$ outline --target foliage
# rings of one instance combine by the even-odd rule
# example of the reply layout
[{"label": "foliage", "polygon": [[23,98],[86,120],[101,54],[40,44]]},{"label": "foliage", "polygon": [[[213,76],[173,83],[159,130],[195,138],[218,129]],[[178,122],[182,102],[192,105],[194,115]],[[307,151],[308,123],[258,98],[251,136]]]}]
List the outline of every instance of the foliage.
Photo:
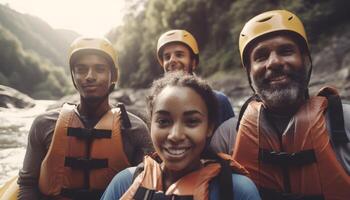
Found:
[{"label": "foliage", "polygon": [[240,67],[240,59],[238,49],[238,37],[241,29],[246,21],[258,14],[267,10],[280,9],[287,9],[297,14],[303,21],[306,27],[311,45],[318,51],[317,44],[321,43],[330,30],[345,23],[349,23],[350,15],[346,8],[349,8],[350,2],[345,0],[314,0],[302,1],[286,0],[282,1],[274,0],[222,0],[218,1],[210,0],[193,0],[189,1],[183,0],[134,0],[129,5],[127,15],[124,19],[124,25],[118,27],[109,33],[108,36],[114,43],[120,54],[119,58],[121,65],[121,85],[127,87],[147,87],[153,79],[159,76],[162,72],[156,60],[156,44],[159,36],[164,32],[170,29],[185,29],[189,31],[196,37],[199,44],[200,52],[200,70],[198,73],[204,76],[208,76],[221,71],[234,71]]},{"label": "foliage", "polygon": [[11,33],[0,26],[0,68],[0,84],[10,86],[35,98],[41,98],[50,99],[60,97],[67,93],[70,89],[71,86],[68,84],[70,81],[62,68],[55,67],[49,62],[39,58],[35,53],[28,51],[24,51],[19,41]]},{"label": "foliage", "polygon": [[37,18],[29,15],[21,14],[11,9],[6,6],[0,5],[0,84],[7,85],[27,94],[33,98],[48,99],[57,98],[72,92],[73,88],[69,75],[67,64],[67,51],[69,43],[78,35],[72,31],[60,30],[54,30],[48,24]]}]

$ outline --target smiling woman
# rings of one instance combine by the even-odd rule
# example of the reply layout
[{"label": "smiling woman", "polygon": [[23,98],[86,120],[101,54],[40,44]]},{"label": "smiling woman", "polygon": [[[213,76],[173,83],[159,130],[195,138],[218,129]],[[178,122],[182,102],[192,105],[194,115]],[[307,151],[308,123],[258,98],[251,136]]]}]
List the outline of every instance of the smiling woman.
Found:
[{"label": "smiling woman", "polygon": [[68,0],[55,1],[37,0],[28,0],[24,1],[20,0],[0,0],[0,4],[7,4],[13,9],[20,12],[36,16],[49,23],[54,29],[68,29],[73,30],[81,34],[86,35],[103,36],[114,27],[121,24],[125,8],[125,0],[91,0],[87,1],[81,0],[76,0],[72,1]]},{"label": "smiling woman", "polygon": [[[225,200],[236,199],[261,199],[253,182],[248,178],[239,174],[245,174],[246,170],[227,155],[217,155],[212,152],[208,144],[213,133],[213,128],[216,121],[218,107],[216,98],[210,86],[203,80],[197,77],[179,72],[168,73],[165,77],[154,82],[148,101],[148,109],[151,120],[151,137],[157,155],[144,157],[144,168],[139,167],[137,171],[143,171],[135,174],[135,168],[128,168],[115,176],[102,198],[106,200],[120,199],[124,200],[139,199],[174,199],[181,198],[190,199],[213,200],[220,199]],[[136,179],[132,180],[133,175]]]}]

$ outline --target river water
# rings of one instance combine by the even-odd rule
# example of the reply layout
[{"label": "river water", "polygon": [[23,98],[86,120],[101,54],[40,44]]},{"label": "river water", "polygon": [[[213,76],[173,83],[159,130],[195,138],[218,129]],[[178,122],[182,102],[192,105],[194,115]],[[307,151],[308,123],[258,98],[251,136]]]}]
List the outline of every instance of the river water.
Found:
[{"label": "river water", "polygon": [[36,116],[44,112],[49,105],[55,103],[55,101],[47,100],[35,100],[36,105],[32,108],[26,109],[21,109],[11,108],[7,109],[3,108],[0,108],[0,185],[13,176],[18,174],[18,170],[21,168],[25,152],[27,142],[27,138],[30,127],[33,120]]}]

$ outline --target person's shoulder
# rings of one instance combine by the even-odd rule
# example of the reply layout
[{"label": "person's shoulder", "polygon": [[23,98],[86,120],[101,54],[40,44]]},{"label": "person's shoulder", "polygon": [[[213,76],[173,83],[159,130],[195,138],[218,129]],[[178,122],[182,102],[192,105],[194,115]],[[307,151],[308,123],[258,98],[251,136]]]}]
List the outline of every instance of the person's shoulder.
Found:
[{"label": "person's shoulder", "polygon": [[213,90],[214,93],[217,98],[222,99],[227,99],[228,98],[223,92],[215,90]]},{"label": "person's shoulder", "polygon": [[237,117],[232,117],[228,119],[221,124],[224,126],[233,126],[231,125],[235,126],[236,125],[238,120]]},{"label": "person's shoulder", "polygon": [[228,97],[223,93],[219,91],[213,90],[214,93],[219,103],[219,104],[223,104],[231,107],[231,104]]},{"label": "person's shoulder", "polygon": [[235,199],[252,199],[250,200],[256,199],[260,199],[260,196],[258,190],[256,186],[252,180],[246,176],[238,174],[232,174],[232,178],[234,195]]},{"label": "person's shoulder", "polygon": [[50,110],[40,114],[36,117],[35,118],[33,122],[33,124],[51,123],[55,123],[57,120],[59,116],[59,109],[54,109],[56,110]]},{"label": "person's shoulder", "polygon": [[132,183],[132,180],[134,172],[136,168],[137,167],[130,167],[121,171],[115,176],[114,177],[108,186],[103,195],[101,198],[103,200],[107,199],[110,200],[114,200],[120,199],[120,198],[128,189]]},{"label": "person's shoulder", "polygon": [[140,128],[143,129],[148,129],[147,126],[146,122],[143,120],[138,116],[128,111],[127,110],[128,117],[130,121],[131,125],[131,128],[134,129]]}]

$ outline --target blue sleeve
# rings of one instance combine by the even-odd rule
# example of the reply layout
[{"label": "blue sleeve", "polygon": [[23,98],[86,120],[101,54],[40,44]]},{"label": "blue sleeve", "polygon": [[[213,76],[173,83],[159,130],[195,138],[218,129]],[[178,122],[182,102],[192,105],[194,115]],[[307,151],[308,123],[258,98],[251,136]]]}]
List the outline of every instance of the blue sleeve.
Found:
[{"label": "blue sleeve", "polygon": [[101,200],[119,200],[122,195],[126,192],[132,183],[133,175],[135,171],[136,167],[130,167],[118,173],[112,180],[105,191],[102,197],[101,196]]},{"label": "blue sleeve", "polygon": [[219,114],[218,125],[219,125],[223,122],[230,118],[234,117],[234,112],[231,104],[227,96],[221,92],[215,91],[215,95],[218,101],[219,107]]},{"label": "blue sleeve", "polygon": [[[255,185],[252,180],[247,177],[243,175],[236,174],[232,174],[233,189],[234,200],[261,200],[259,193]],[[220,191],[219,186],[220,188],[219,182],[217,178],[216,178],[211,182],[210,187],[210,199],[212,200],[216,200],[220,199]]]}]

